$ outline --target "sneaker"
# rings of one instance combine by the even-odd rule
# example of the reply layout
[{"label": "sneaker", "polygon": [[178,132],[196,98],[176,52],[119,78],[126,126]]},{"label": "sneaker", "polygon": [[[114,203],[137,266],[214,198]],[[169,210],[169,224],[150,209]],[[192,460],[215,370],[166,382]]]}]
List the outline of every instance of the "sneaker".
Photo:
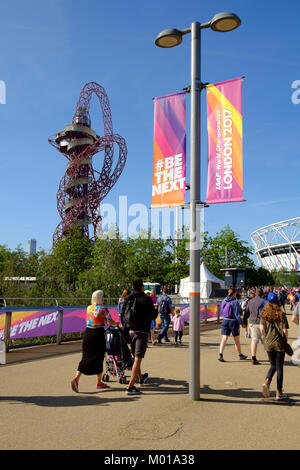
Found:
[{"label": "sneaker", "polygon": [[149,376],[148,373],[144,373],[146,374],[142,374],[142,378],[141,381],[137,375],[136,379],[136,383],[138,383],[142,385],[144,385],[147,381]]},{"label": "sneaker", "polygon": [[149,376],[148,373],[144,373],[146,374],[142,374],[142,379],[140,381],[140,385],[144,385],[147,381]]},{"label": "sneaker", "polygon": [[161,339],[159,338],[157,338],[154,342],[153,344],[161,344]]},{"label": "sneaker", "polygon": [[109,387],[106,383],[102,382],[98,382],[96,387],[98,388],[96,389],[109,388]]},{"label": "sneaker", "polygon": [[78,380],[75,378],[73,378],[71,382],[71,387],[74,392],[78,393],[79,391]]},{"label": "sneaker", "polygon": [[276,400],[283,401],[288,399],[288,396],[286,395],[279,395],[281,396],[277,396],[276,399]]},{"label": "sneaker", "polygon": [[256,359],[252,359],[252,364],[255,365],[260,365],[260,362]]},{"label": "sneaker", "polygon": [[243,360],[247,359],[247,355],[245,355],[241,354],[240,356],[239,354],[239,360]]},{"label": "sneaker", "polygon": [[130,387],[127,387],[126,390],[126,394],[129,395],[141,395],[139,394],[143,393],[134,386]]},{"label": "sneaker", "polygon": [[166,340],[165,338],[165,342],[169,342],[171,341],[167,338]]},{"label": "sneaker", "polygon": [[262,386],[262,393],[264,397],[265,398],[269,398],[270,393],[269,392],[269,385],[265,383]]},{"label": "sneaker", "polygon": [[225,361],[222,354],[219,354],[218,359],[220,362],[225,362]]}]

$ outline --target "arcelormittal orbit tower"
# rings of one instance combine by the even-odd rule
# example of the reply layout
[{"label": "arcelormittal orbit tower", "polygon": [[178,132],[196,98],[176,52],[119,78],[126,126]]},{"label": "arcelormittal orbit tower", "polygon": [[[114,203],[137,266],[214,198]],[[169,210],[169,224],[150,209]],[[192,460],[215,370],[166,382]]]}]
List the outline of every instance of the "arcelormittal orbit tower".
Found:
[{"label": "arcelormittal orbit tower", "polygon": [[[58,240],[67,236],[69,229],[78,226],[87,238],[92,238],[89,234],[89,224],[93,224],[94,236],[95,238],[97,227],[101,219],[99,204],[115,184],[122,172],[126,162],[127,150],[125,139],[113,132],[111,113],[108,97],[103,87],[94,82],[86,83],[81,91],[71,125],[66,125],[64,129],[49,138],[49,142],[65,156],[68,161],[66,171],[60,182],[57,194],[57,208],[62,220],[57,227],[53,236],[53,246]],[[91,99],[93,94],[98,97],[103,119],[104,134],[101,138],[91,127],[91,121],[89,112]],[[100,172],[93,168],[93,157],[100,151],[104,152],[103,164]],[[114,147],[115,143],[119,149],[118,159],[114,167]]]}]

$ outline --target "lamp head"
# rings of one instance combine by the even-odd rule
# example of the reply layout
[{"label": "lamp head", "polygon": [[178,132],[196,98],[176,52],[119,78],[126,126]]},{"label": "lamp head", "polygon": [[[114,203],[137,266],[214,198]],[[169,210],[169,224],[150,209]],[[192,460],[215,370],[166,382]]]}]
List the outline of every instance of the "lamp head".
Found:
[{"label": "lamp head", "polygon": [[180,30],[172,28],[173,29],[168,29],[164,30],[160,33],[159,34],[155,40],[155,44],[160,47],[167,48],[175,47],[175,46],[179,45],[182,41],[182,33]]},{"label": "lamp head", "polygon": [[240,26],[241,22],[240,18],[236,15],[234,13],[228,12],[222,12],[224,13],[219,13],[214,16],[211,21],[210,24],[211,29],[217,32],[226,32],[231,31],[235,29]]}]

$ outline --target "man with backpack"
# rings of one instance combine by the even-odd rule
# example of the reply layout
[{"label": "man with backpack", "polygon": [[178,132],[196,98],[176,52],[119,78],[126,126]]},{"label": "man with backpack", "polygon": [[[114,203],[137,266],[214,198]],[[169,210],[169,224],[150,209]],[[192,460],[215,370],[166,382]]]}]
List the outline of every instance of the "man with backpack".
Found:
[{"label": "man with backpack", "polygon": [[172,302],[170,297],[167,295],[168,291],[166,287],[165,288],[164,286],[162,295],[160,295],[157,301],[158,307],[158,314],[160,315],[161,323],[161,331],[157,337],[157,339],[155,343],[161,343],[161,339],[164,338],[166,342],[170,342],[167,335],[169,327],[171,320],[170,316],[173,312]]},{"label": "man with backpack", "polygon": [[150,330],[151,321],[156,319],[157,315],[152,299],[144,293],[144,286],[142,280],[135,280],[133,283],[133,292],[125,298],[122,310],[122,314],[126,328],[129,332],[129,337],[132,353],[134,357],[134,361],[129,385],[126,390],[127,395],[138,395],[142,393],[135,386],[137,379],[141,385],[145,384],[148,377],[147,373],[141,374],[141,364],[146,352],[148,341],[148,337]]},{"label": "man with backpack", "polygon": [[240,331],[240,326],[246,328],[241,317],[241,314],[239,302],[236,297],[238,292],[233,288],[229,288],[227,297],[223,301],[220,308],[220,314],[223,318],[221,330],[222,338],[220,346],[220,352],[218,358],[219,362],[224,362],[223,353],[228,339],[231,333],[235,343],[235,347],[239,356],[239,360],[245,360],[248,356],[241,354],[241,348],[239,339]]}]

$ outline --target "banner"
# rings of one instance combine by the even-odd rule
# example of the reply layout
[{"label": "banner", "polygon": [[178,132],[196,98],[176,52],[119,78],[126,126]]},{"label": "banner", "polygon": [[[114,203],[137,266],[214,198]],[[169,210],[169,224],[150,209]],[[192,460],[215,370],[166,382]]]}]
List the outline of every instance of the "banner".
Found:
[{"label": "banner", "polygon": [[224,82],[213,84],[207,86],[207,119],[208,141],[208,166],[206,203],[222,203],[243,201],[243,175],[242,132],[242,77]]},{"label": "banner", "polygon": [[[33,338],[43,336],[52,336],[57,334],[57,324],[59,312],[54,308],[49,307],[45,308],[36,307],[28,310],[24,310],[20,307],[16,312],[12,307],[12,319],[10,333],[10,337],[12,340],[28,338]],[[86,312],[87,306],[65,306],[60,307],[63,311],[62,334],[82,332],[86,329]],[[200,321],[212,319],[216,319],[218,314],[218,304],[200,304]],[[189,313],[190,309],[188,304],[179,305],[175,304],[174,307],[179,307],[182,316],[185,322],[189,324]],[[119,316],[116,305],[108,305],[107,307],[113,320],[119,322]],[[5,313],[0,311],[0,341],[4,339]],[[159,315],[156,319],[156,325],[160,326],[161,322]]]},{"label": "banner", "polygon": [[[41,336],[49,336],[57,334],[57,324],[59,312],[54,308],[48,307],[40,310],[38,306],[36,309],[22,311],[21,309],[12,313],[12,318],[10,334],[11,339],[35,338]],[[63,310],[63,324],[62,333],[64,334],[84,331],[86,327],[86,312],[87,306],[75,306],[71,307],[61,307]],[[4,339],[5,314],[0,312],[0,340]],[[108,306],[109,311],[114,321],[119,321],[119,315],[117,312],[117,306]]]},{"label": "banner", "polygon": [[153,156],[152,200],[151,208],[180,206],[184,205],[186,176],[186,113],[185,98],[186,92],[182,92],[154,99],[154,133]]}]

